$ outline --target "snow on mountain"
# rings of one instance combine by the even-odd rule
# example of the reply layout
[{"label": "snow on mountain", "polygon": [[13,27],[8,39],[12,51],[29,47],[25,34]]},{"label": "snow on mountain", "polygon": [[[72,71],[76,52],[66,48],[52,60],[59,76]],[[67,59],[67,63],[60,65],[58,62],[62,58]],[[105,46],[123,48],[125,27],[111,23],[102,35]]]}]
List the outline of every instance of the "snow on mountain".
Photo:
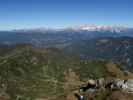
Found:
[{"label": "snow on mountain", "polygon": [[126,32],[132,29],[133,30],[132,28],[130,28],[119,26],[113,26],[105,25],[101,25],[87,24],[88,25],[83,25],[72,27],[66,28],[62,28],[54,29],[42,27],[40,28],[27,29],[15,30],[13,31],[20,32],[40,32],[44,33],[50,31],[56,32],[63,31],[69,31],[67,30],[72,31],[78,31],[76,32],[81,31],[83,30],[84,32],[84,30],[87,31],[98,31],[105,32],[103,31],[114,32],[118,33],[122,32]]},{"label": "snow on mountain", "polygon": [[119,26],[115,26],[101,25],[95,25],[91,24],[93,25],[82,25],[78,27],[79,30],[83,30],[92,31],[104,31],[117,32],[123,32],[128,30],[129,28]]}]

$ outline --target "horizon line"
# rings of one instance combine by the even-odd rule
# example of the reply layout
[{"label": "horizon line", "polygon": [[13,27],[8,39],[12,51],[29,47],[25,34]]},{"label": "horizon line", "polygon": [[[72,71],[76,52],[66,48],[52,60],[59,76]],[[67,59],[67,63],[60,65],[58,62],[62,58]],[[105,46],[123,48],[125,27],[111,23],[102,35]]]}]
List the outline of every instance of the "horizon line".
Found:
[{"label": "horizon line", "polygon": [[32,27],[28,26],[29,27],[16,28],[4,29],[0,29],[0,31],[7,31],[20,30],[26,30],[39,29],[48,29],[46,30],[50,29],[53,30],[62,29],[66,29],[78,27],[87,26],[101,26],[114,27],[118,27],[129,28],[133,28],[133,26],[128,25],[114,24],[76,24],[78,25],[74,25],[62,26],[61,25],[59,26],[54,27],[50,26],[52,27],[44,25],[42,26],[30,26]]}]

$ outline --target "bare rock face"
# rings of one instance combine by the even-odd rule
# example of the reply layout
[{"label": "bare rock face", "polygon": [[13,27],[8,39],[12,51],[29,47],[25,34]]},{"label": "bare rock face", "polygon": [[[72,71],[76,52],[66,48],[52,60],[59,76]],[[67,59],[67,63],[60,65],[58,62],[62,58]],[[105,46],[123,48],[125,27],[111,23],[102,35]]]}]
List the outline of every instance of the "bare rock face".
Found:
[{"label": "bare rock face", "polygon": [[84,86],[83,89],[86,88],[86,91],[88,89],[89,90],[94,89],[96,91],[98,89],[103,88],[107,89],[106,88],[113,90],[118,90],[122,91],[126,93],[132,93],[133,95],[133,80],[132,79],[126,80],[117,79],[111,80],[107,80],[102,78],[97,80],[91,80],[93,79],[88,80],[88,82],[85,88]]},{"label": "bare rock face", "polygon": [[87,99],[85,100],[94,100],[92,99],[97,100],[132,100],[133,96],[133,81],[132,79],[128,80],[114,79],[111,80],[102,78],[100,79],[94,80],[92,79],[88,80],[86,86],[79,88],[82,89],[82,92],[80,89],[79,95],[78,93],[79,97],[81,96],[85,96],[83,97]]}]

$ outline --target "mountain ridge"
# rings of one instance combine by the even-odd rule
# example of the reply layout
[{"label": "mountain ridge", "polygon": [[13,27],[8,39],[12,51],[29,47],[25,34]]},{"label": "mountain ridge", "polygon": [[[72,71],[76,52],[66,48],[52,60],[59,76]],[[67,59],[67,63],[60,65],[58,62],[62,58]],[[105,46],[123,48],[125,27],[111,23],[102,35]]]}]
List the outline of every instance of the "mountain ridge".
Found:
[{"label": "mountain ridge", "polygon": [[121,26],[116,25],[118,26],[108,25],[100,25],[90,24],[86,24],[84,25],[80,25],[74,26],[63,28],[50,28],[42,27],[36,28],[22,29],[15,29],[11,31],[16,32],[29,32],[30,31],[35,32],[33,31],[40,32],[54,31],[58,31],[56,32],[61,31],[66,31],[68,30],[71,31],[69,30],[74,31],[80,31],[84,30],[89,31],[104,31],[115,32],[119,32],[117,33],[122,32],[124,32],[130,30],[132,30],[133,28],[129,27]]}]

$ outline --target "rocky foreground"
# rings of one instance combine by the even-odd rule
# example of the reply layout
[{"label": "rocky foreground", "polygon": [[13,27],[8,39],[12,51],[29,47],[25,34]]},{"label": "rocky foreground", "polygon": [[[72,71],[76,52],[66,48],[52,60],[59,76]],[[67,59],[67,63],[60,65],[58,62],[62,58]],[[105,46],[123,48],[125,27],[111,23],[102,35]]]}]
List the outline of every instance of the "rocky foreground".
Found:
[{"label": "rocky foreground", "polygon": [[[95,96],[93,95],[97,92],[101,92],[99,91],[104,92],[106,91],[107,93],[107,89],[109,91],[113,91],[113,93],[122,94],[132,95],[133,93],[133,80],[129,79],[131,80],[123,80],[119,79],[111,80],[106,80],[103,78],[96,80],[90,79],[92,80],[88,80],[88,82],[79,88],[79,91],[74,91],[75,98],[77,98],[79,100],[94,100],[92,99],[88,99],[92,96]],[[121,100],[120,97],[119,99],[115,99],[117,100]],[[124,100],[126,99],[121,99]],[[91,93],[92,95],[90,95]]]}]

